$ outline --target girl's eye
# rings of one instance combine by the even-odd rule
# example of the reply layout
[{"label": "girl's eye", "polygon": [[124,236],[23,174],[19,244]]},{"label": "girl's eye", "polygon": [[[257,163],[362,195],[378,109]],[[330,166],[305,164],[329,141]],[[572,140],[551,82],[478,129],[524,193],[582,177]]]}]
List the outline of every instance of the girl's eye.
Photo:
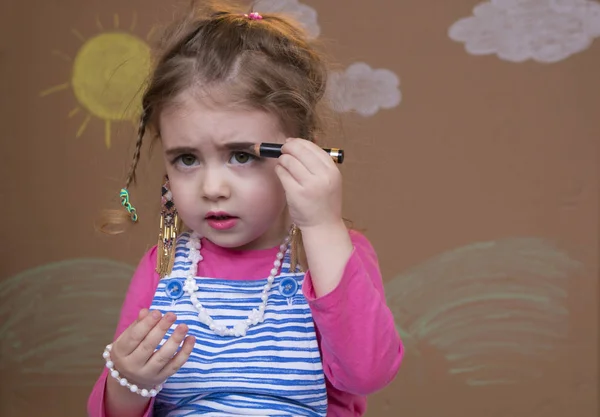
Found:
[{"label": "girl's eye", "polygon": [[231,161],[234,163],[241,164],[246,164],[251,161],[255,159],[256,158],[252,155],[248,153],[244,152],[234,152],[232,155]]},{"label": "girl's eye", "polygon": [[179,156],[179,159],[184,166],[192,166],[196,161],[196,157],[192,155],[188,154],[187,154]]}]

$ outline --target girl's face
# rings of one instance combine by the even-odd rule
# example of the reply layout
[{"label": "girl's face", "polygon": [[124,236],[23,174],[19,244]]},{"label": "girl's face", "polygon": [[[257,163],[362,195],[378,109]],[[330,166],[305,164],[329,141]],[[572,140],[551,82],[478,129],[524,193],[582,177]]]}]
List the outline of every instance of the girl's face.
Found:
[{"label": "girl's face", "polygon": [[230,248],[249,249],[263,249],[277,246],[286,234],[289,226],[284,190],[274,170],[276,159],[258,158],[244,152],[252,144],[263,142],[283,143],[286,137],[275,116],[258,110],[227,109],[223,107],[207,106],[191,94],[181,95],[177,105],[164,109],[160,115],[159,121],[164,158],[174,203],[182,221],[190,228],[219,246]]}]

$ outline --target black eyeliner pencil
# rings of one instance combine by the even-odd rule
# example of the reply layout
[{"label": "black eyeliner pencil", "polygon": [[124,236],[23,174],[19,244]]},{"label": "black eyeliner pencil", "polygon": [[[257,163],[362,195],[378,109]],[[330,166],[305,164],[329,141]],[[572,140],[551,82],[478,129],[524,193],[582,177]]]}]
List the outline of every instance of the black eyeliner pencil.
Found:
[{"label": "black eyeliner pencil", "polygon": [[[281,149],[283,145],[282,144],[266,143],[262,143],[251,146],[255,155],[262,157],[277,158],[282,155]],[[337,148],[321,148],[330,155],[334,162],[342,165],[344,158],[344,150]]]}]

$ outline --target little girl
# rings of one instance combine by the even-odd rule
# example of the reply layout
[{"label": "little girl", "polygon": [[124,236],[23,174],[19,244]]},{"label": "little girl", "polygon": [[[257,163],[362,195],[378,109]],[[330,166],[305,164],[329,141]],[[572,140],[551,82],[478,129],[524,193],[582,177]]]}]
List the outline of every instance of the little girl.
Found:
[{"label": "little girl", "polygon": [[[162,189],[162,207],[159,243],[145,254],[136,270],[124,302],[114,341],[106,346],[103,354],[106,364],[89,397],[88,412],[91,417],[110,416],[362,416],[366,410],[366,396],[385,387],[395,378],[404,351],[386,302],[376,254],[368,240],[357,232],[348,230],[342,218],[341,174],[331,157],[312,141],[322,129],[318,110],[326,88],[326,67],[298,25],[277,15],[246,14],[221,6],[191,14],[167,33],[142,101],[143,109],[133,163],[121,196],[124,214],[135,223],[139,217],[129,198],[128,188],[133,178],[147,127],[160,139],[167,174]],[[263,158],[248,151],[260,142],[283,143],[280,158]]]}]

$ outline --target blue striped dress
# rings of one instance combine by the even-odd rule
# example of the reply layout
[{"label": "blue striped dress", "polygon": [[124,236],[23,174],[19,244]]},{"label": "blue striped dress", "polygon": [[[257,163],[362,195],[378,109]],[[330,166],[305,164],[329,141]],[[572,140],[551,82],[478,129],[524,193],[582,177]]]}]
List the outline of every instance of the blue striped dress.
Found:
[{"label": "blue striped dress", "polygon": [[[244,337],[219,336],[198,320],[198,312],[182,289],[190,263],[187,258],[189,250],[185,246],[189,239],[188,233],[180,235],[177,243],[174,267],[170,275],[160,280],[151,307],[164,313],[171,311],[177,315],[177,321],[167,333],[160,346],[168,339],[178,322],[189,325],[189,335],[195,336],[196,343],[189,359],[180,370],[165,382],[163,390],[157,395],[154,410],[154,416],[327,416],[327,395],[323,370],[311,312],[301,289],[304,273],[290,271],[289,252],[285,254],[280,273],[275,279],[270,291],[263,322],[249,328]],[[260,294],[268,279],[252,280],[233,280],[208,277],[197,277],[198,299],[215,321],[229,326],[246,319],[253,308],[257,308],[261,301]]]}]

